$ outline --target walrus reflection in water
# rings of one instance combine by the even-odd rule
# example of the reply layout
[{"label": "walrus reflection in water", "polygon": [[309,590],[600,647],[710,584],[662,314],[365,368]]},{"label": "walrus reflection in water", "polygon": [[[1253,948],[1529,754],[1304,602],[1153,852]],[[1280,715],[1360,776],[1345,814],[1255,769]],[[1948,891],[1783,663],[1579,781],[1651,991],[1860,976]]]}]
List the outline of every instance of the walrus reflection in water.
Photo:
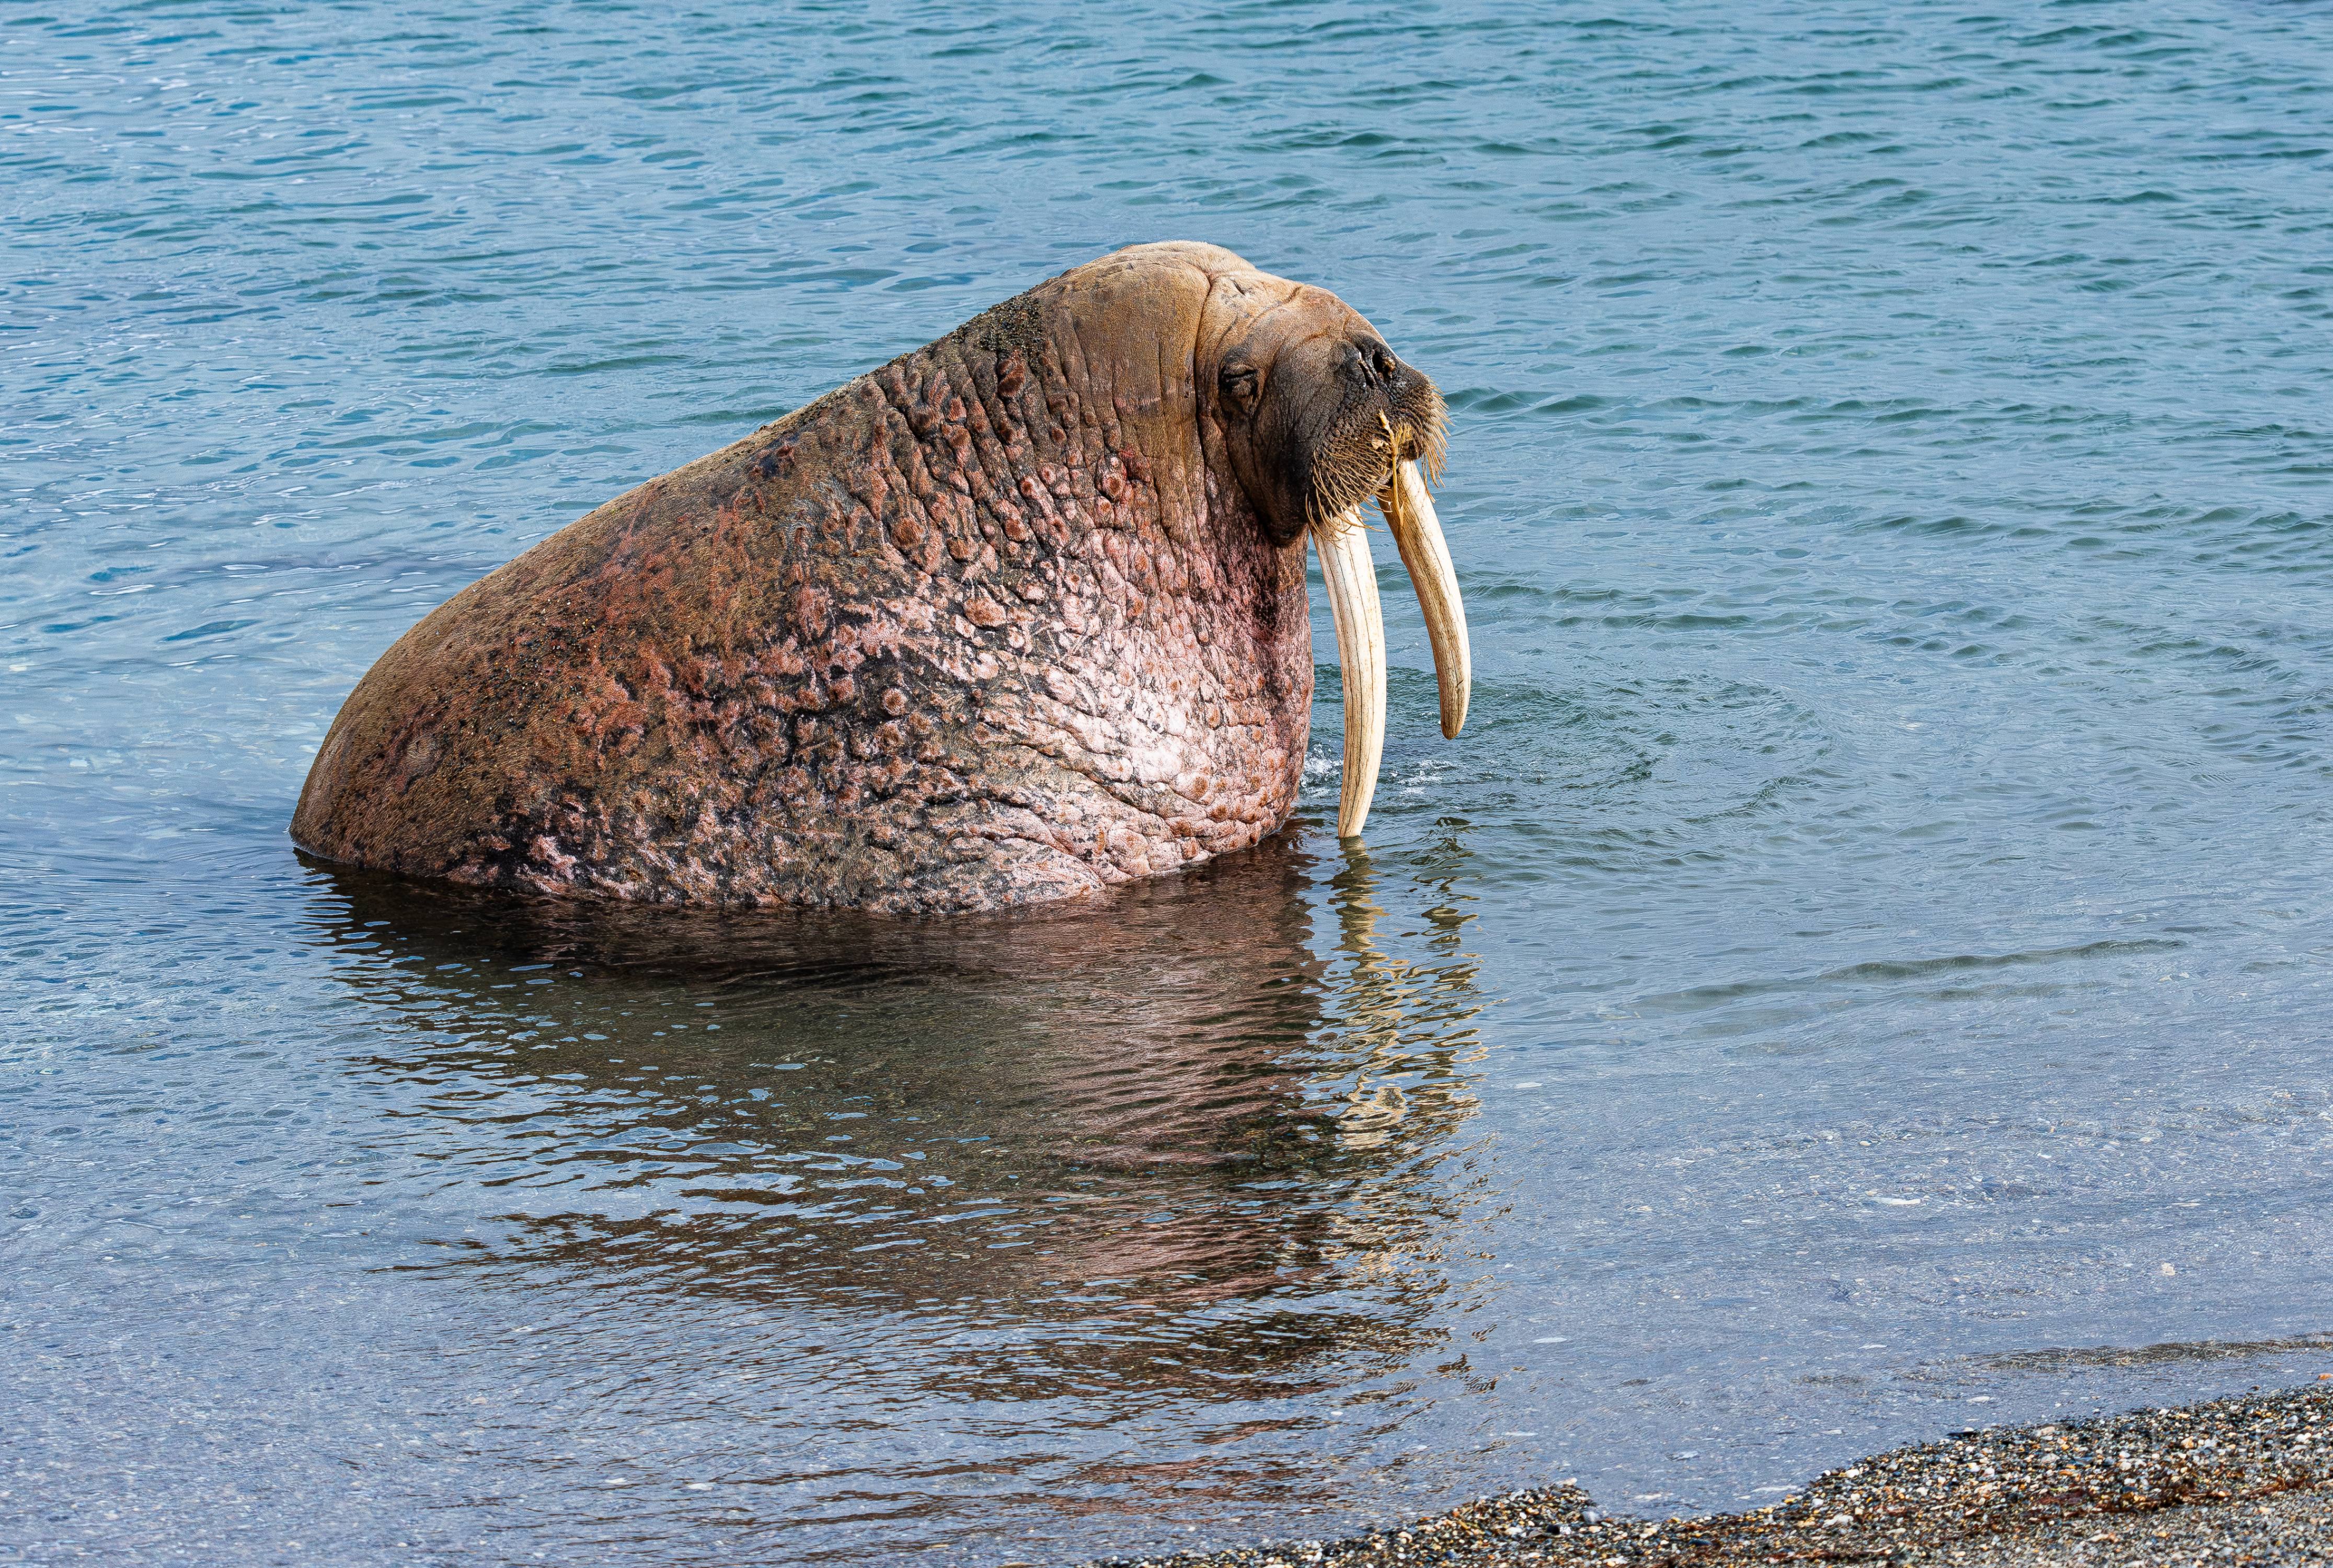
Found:
[{"label": "walrus reflection in water", "polygon": [[[660,1313],[692,1296],[784,1307],[805,1322],[881,1326],[916,1301],[981,1301],[981,1322],[1059,1326],[1017,1347],[888,1353],[936,1387],[982,1379],[1028,1400],[1104,1369],[1113,1388],[1186,1391],[1207,1402],[1285,1394],[1323,1374],[1418,1354],[1442,1281],[1430,1261],[1452,1196],[1445,1152],[1471,1114],[1472,967],[1455,954],[1409,972],[1417,990],[1406,1003],[1385,987],[1368,886],[1334,893],[1344,951],[1317,959],[1306,857],[1287,840],[1117,892],[1102,922],[1043,910],[999,921],[904,923],[821,914],[737,918],[484,894],[332,870],[323,921],[342,978],[374,1010],[408,1020],[366,1069],[417,1087],[394,1128],[462,1170],[475,1203],[457,1266],[539,1284],[590,1279],[604,1312]],[[1408,1083],[1397,1126],[1382,1125],[1379,1101],[1339,1098],[1356,1073]],[[1132,1300],[1147,1304],[1147,1334],[1093,1334]]]},{"label": "walrus reflection in water", "polygon": [[539,544],[439,607],[383,655],[347,701],[320,750],[291,826],[294,842],[322,859],[466,883],[666,904],[841,905],[898,913],[984,908],[1076,895],[1253,845],[1280,828],[1294,806],[1308,741],[1313,669],[1304,571],[1307,534],[1318,547],[1338,628],[1347,726],[1339,835],[1359,831],[1375,786],[1384,727],[1386,647],[1360,504],[1378,497],[1418,590],[1436,660],[1446,736],[1465,718],[1469,652],[1455,577],[1423,481],[1444,452],[1443,400],[1360,316],[1327,292],[1267,275],[1213,245],[1135,246],[1057,277],[712,455],[644,484]]}]

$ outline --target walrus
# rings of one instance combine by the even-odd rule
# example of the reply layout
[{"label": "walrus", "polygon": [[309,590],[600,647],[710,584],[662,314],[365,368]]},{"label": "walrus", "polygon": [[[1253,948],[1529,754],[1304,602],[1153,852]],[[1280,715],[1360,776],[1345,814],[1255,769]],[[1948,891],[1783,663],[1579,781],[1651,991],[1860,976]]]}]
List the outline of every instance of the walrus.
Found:
[{"label": "walrus", "polygon": [[452,597],[389,647],[350,694],[317,752],[289,829],[297,846],[323,860],[466,884],[662,904],[851,907],[899,914],[974,911],[1081,895],[1253,845],[1282,827],[1298,798],[1314,688],[1304,540],[1318,549],[1337,629],[1346,722],[1339,834],[1359,833],[1375,788],[1385,727],[1386,649],[1374,569],[1359,507],[1376,496],[1418,593],[1437,667],[1444,734],[1456,736],[1469,703],[1469,645],[1454,569],[1426,483],[1445,454],[1445,408],[1437,389],[1335,294],[1264,273],[1218,246],[1169,242],[1129,247],[1055,277],[731,445],[610,501]]}]

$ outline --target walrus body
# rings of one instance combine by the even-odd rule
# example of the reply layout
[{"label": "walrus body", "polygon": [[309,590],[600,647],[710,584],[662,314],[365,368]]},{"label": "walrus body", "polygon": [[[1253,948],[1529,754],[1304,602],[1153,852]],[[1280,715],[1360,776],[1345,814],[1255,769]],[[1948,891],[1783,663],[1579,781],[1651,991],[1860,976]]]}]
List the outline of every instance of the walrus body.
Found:
[{"label": "walrus body", "polygon": [[1252,845],[1280,827],[1294,804],[1307,744],[1312,673],[1301,507],[1349,506],[1383,483],[1404,448],[1438,450],[1440,406],[1429,384],[1387,357],[1377,363],[1378,457],[1353,457],[1361,413],[1346,408],[1291,461],[1258,430],[1257,381],[1222,378],[1314,318],[1341,341],[1376,336],[1333,296],[1268,277],[1215,246],[1138,246],[1052,280],[731,445],[613,500],[456,595],[390,647],[350,695],[319,751],[291,827],[295,843],[322,858],[467,883],[665,903],[851,906],[901,913],[974,909],[1077,894]]}]

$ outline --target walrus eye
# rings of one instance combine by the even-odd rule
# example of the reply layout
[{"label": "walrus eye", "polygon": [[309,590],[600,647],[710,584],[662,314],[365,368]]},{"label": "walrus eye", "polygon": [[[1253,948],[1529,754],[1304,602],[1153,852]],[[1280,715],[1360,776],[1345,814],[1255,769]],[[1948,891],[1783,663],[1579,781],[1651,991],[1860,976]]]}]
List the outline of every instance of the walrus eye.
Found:
[{"label": "walrus eye", "polygon": [[1245,366],[1227,366],[1219,374],[1219,385],[1223,397],[1243,415],[1253,414],[1258,400],[1258,376],[1253,368]]},{"label": "walrus eye", "polygon": [[1386,346],[1380,343],[1374,346],[1371,355],[1372,365],[1380,379],[1390,382],[1396,375],[1397,363]]}]

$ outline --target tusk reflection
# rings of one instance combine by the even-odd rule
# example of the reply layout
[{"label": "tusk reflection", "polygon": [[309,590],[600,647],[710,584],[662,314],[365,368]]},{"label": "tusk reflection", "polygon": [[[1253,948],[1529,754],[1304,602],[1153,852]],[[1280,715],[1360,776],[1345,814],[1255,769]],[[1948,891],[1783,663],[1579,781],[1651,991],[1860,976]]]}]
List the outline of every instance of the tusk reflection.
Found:
[{"label": "tusk reflection", "polygon": [[1446,1147],[1451,1134],[1480,1107],[1472,1082],[1488,1053],[1474,1022],[1485,1005],[1474,984],[1480,960],[1459,947],[1465,915],[1455,913],[1455,874],[1437,878],[1427,890],[1441,894],[1439,904],[1422,914],[1433,934],[1425,937],[1429,951],[1414,957],[1395,955],[1416,932],[1388,935],[1382,929],[1391,922],[1378,898],[1380,876],[1368,852],[1355,849],[1331,884],[1340,950],[1328,978],[1331,1018],[1342,1026],[1340,1048],[1352,1074],[1338,1123],[1340,1141],[1356,1149],[1376,1149],[1396,1142]]}]

